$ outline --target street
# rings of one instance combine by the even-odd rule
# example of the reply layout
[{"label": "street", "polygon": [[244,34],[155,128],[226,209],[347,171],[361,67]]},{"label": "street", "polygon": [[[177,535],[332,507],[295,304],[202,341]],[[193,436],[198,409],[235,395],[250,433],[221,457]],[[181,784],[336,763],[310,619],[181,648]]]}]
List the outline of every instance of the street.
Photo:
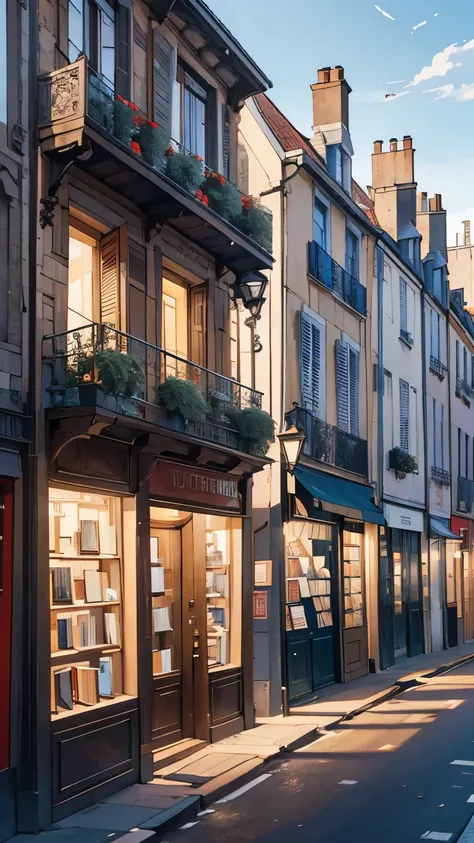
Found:
[{"label": "street", "polygon": [[230,840],[261,840],[336,843],[352,839],[356,841],[394,843],[424,839],[456,841],[474,812],[474,774],[474,662],[470,662],[442,676],[435,678],[357,717],[313,743],[263,770],[269,776],[239,796],[210,806],[215,812],[201,816],[196,824],[162,836],[161,840],[176,843],[218,843]]}]

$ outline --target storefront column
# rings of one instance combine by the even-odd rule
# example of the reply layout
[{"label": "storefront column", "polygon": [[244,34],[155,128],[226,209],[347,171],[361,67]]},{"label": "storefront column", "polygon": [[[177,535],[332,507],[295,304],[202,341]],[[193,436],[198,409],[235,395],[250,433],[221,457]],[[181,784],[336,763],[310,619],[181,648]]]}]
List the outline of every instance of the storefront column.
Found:
[{"label": "storefront column", "polygon": [[244,707],[244,722],[246,730],[255,726],[255,714],[253,696],[253,600],[254,580],[254,546],[252,524],[252,493],[253,481],[251,476],[241,483],[245,485],[244,494],[242,529],[242,672]]}]

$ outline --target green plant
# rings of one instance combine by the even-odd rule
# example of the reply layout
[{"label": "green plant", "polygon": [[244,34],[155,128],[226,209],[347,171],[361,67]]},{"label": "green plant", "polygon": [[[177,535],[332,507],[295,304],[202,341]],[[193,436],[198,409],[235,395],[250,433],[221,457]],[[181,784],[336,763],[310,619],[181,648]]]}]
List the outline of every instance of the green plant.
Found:
[{"label": "green plant", "polygon": [[89,351],[78,355],[72,360],[68,360],[66,376],[66,387],[74,387],[93,381],[94,377],[94,356]]},{"label": "green plant", "polygon": [[270,254],[272,253],[272,216],[267,210],[253,202],[243,206],[242,212],[236,224],[243,233],[247,235]]},{"label": "green plant", "polygon": [[227,411],[228,417],[238,431],[241,439],[248,444],[251,450],[255,453],[262,455],[266,453],[270,445],[274,440],[274,432],[275,424],[270,414],[256,407],[249,407],[244,409]]},{"label": "green plant", "polygon": [[161,168],[164,157],[165,150],[167,147],[169,140],[167,133],[156,124],[153,124],[147,121],[144,121],[139,124],[138,137],[142,156],[145,162],[157,169]]},{"label": "green plant", "polygon": [[159,385],[157,391],[157,402],[159,406],[163,407],[172,415],[180,415],[185,419],[192,422],[201,422],[205,420],[208,409],[207,404],[202,394],[192,382],[171,376]]},{"label": "green plant", "polygon": [[108,132],[114,133],[114,100],[109,87],[98,77],[91,75],[89,79],[88,96],[88,115]]},{"label": "green plant", "polygon": [[130,107],[128,103],[121,98],[116,97],[113,104],[114,118],[114,135],[116,139],[128,146],[135,131],[134,110]]},{"label": "green plant", "polygon": [[411,455],[398,447],[394,447],[389,453],[389,468],[403,474],[418,474],[418,463],[417,458]]},{"label": "green plant", "polygon": [[98,351],[95,356],[95,362],[98,372],[98,383],[102,385],[105,393],[110,394],[120,394],[128,398],[135,397],[141,390],[145,379],[141,368],[137,361],[131,356],[116,350]]},{"label": "green plant", "polygon": [[183,188],[194,196],[202,179],[202,163],[194,155],[184,152],[177,152],[171,148],[168,148],[167,152],[166,175]]},{"label": "green plant", "polygon": [[208,197],[208,206],[225,219],[232,222],[236,222],[242,210],[241,194],[237,187],[217,173],[208,171],[199,189],[202,195]]}]

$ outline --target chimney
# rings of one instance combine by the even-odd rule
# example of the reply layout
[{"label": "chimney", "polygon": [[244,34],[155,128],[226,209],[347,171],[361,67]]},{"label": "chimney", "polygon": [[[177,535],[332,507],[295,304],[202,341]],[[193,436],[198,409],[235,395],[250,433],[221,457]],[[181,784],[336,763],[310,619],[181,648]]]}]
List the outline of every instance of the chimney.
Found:
[{"label": "chimney", "polygon": [[471,244],[471,236],[470,221],[467,220],[462,222],[464,235],[464,240],[463,245],[466,246],[470,246]]},{"label": "chimney", "polygon": [[333,68],[325,67],[318,70],[318,80],[316,84],[311,85],[313,96],[313,130],[315,134],[317,130],[332,124],[342,124],[349,132],[349,96],[351,89],[344,77],[344,69],[341,65]]},{"label": "chimney", "polygon": [[414,178],[414,153],[412,137],[407,134],[399,145],[398,138],[391,138],[389,144],[389,150],[383,152],[383,141],[375,141],[372,159],[372,194],[375,205],[375,211],[381,225],[397,242],[401,231],[410,222],[415,224],[417,199],[416,194],[416,184]]},{"label": "chimney", "polygon": [[[417,206],[416,226],[422,237],[421,248],[421,255],[422,259],[429,253],[440,252],[446,261],[447,259],[447,233],[446,212],[442,206],[442,198],[441,194],[436,194],[427,201],[427,193],[418,193]],[[420,197],[424,198],[420,204]]]}]

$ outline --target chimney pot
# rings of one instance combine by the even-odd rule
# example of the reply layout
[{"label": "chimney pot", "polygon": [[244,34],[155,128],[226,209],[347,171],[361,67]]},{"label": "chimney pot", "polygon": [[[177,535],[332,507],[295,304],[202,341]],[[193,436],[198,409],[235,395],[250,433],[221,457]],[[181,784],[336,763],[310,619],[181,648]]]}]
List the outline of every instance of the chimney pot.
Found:
[{"label": "chimney pot", "polygon": [[390,151],[395,152],[398,150],[398,142],[397,138],[391,138],[390,141]]},{"label": "chimney pot", "polygon": [[429,211],[434,212],[442,211],[442,199],[441,194],[435,194],[433,198],[430,198],[429,205]]},{"label": "chimney pot", "polygon": [[406,134],[403,138],[403,149],[411,149],[413,141],[412,140],[412,136]]},{"label": "chimney pot", "polygon": [[374,142],[374,154],[381,154],[383,149],[383,141],[381,140],[377,140],[375,141]]},{"label": "chimney pot", "polygon": [[324,67],[318,70],[318,83],[326,83],[330,81],[330,76],[331,68],[329,67]]},{"label": "chimney pot", "polygon": [[462,222],[463,227],[464,231],[464,246],[470,246],[471,244],[471,233],[470,220],[467,220]]}]

